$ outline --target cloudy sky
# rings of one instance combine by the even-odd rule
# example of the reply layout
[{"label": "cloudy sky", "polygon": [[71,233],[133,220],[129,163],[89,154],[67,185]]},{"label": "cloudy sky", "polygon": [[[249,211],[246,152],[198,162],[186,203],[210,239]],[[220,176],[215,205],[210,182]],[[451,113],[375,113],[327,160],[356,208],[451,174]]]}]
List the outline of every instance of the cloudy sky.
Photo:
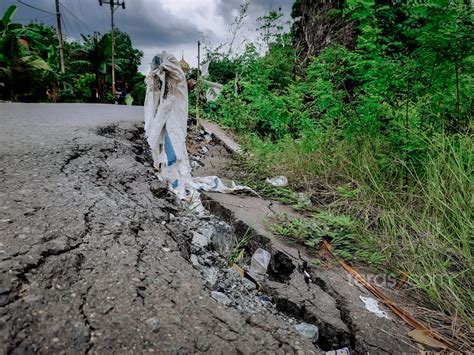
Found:
[{"label": "cloudy sky", "polygon": [[[192,67],[197,65],[197,40],[203,37],[205,42],[215,45],[226,41],[230,25],[237,14],[242,0],[125,0],[126,9],[118,8],[114,16],[115,25],[130,35],[134,46],[142,50],[144,54],[140,70],[146,73],[150,62],[153,55],[164,50],[180,58],[183,51],[185,58]],[[60,9],[63,21],[63,32],[66,37],[80,39],[80,32],[89,34],[95,31],[103,33],[110,30],[110,6],[105,4],[101,7],[98,0],[60,0],[61,5]],[[56,22],[55,14],[55,0],[0,0],[0,14],[10,5],[15,4],[18,8],[14,18],[15,22],[26,23],[36,20],[55,26]],[[293,0],[251,0],[246,21],[241,31],[241,35],[251,40],[255,39],[256,18],[271,10],[276,10],[280,8],[285,15],[289,15]],[[35,9],[26,5],[33,5]]]}]

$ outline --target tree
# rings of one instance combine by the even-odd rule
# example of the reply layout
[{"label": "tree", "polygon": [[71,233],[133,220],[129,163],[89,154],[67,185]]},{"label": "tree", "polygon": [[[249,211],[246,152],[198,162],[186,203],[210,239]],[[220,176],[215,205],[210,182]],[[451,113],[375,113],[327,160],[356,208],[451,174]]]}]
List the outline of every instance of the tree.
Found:
[{"label": "tree", "polygon": [[[96,33],[93,35],[82,35],[83,43],[75,49],[72,55],[75,59],[71,62],[71,66],[80,67],[87,71],[94,73],[96,77],[96,88],[100,99],[102,99],[107,88],[107,84],[111,84],[111,33],[107,33],[103,35]],[[143,53],[137,49],[133,48],[130,37],[125,33],[117,29],[115,31],[115,69],[117,73],[117,80],[123,80],[126,82],[131,82],[137,72]]]},{"label": "tree", "polygon": [[14,97],[22,90],[18,87],[18,83],[29,90],[30,94],[33,86],[29,85],[33,77],[42,77],[46,71],[50,71],[50,67],[46,61],[40,57],[40,49],[43,48],[41,42],[41,35],[34,30],[11,21],[17,9],[13,4],[5,12],[0,23],[0,88],[0,97],[8,99]]}]

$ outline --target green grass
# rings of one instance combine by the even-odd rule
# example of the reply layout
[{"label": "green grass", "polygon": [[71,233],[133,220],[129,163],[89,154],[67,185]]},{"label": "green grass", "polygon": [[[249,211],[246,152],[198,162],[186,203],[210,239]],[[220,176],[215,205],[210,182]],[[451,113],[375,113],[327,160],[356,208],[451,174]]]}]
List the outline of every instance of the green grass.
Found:
[{"label": "green grass", "polygon": [[[303,240],[310,247],[315,246],[326,236],[341,245],[335,249],[352,259],[357,254],[356,259],[370,261],[370,254],[364,257],[363,251],[376,249],[374,262],[378,263],[383,260],[387,268],[408,273],[412,283],[425,292],[441,310],[461,317],[473,326],[474,292],[474,264],[472,255],[474,235],[474,143],[469,135],[447,135],[439,134],[426,140],[428,155],[417,169],[408,166],[399,160],[381,161],[377,153],[384,150],[384,146],[375,140],[341,141],[326,137],[322,140],[313,136],[299,141],[287,139],[275,142],[269,142],[252,137],[246,141],[253,158],[246,166],[256,174],[262,176],[286,175],[291,185],[283,190],[261,185],[252,187],[270,197],[274,194],[283,201],[293,205],[291,190],[305,190],[315,193],[315,181],[324,183],[339,199],[339,203],[328,204],[327,208],[332,214],[316,214],[311,222],[287,221],[277,226],[275,232],[280,235]],[[335,232],[334,228],[348,228],[347,222],[341,214],[351,216],[351,220],[357,221],[357,232]]]},{"label": "green grass", "polygon": [[238,184],[249,187],[261,196],[275,200],[291,206],[297,210],[303,210],[308,209],[307,194],[303,193],[296,193],[293,189],[286,187],[279,187],[269,184],[265,181],[266,177],[263,169],[258,164],[254,164],[254,160],[248,160],[244,155],[238,155],[234,157],[234,170],[245,171],[245,173],[238,180]]},{"label": "green grass", "polygon": [[251,240],[253,237],[252,231],[248,227],[243,237],[238,240],[238,241],[231,251],[229,255],[229,262],[234,263],[238,263],[239,260],[243,257],[248,244]]},{"label": "green grass", "polygon": [[351,261],[362,261],[372,265],[379,265],[384,261],[384,257],[380,253],[372,239],[365,237],[362,229],[360,223],[345,215],[338,215],[327,212],[319,212],[313,214],[311,218],[303,219],[289,219],[286,217],[281,218],[278,222],[272,225],[271,230],[276,235],[291,240],[299,241],[305,245],[311,250],[319,249],[322,245],[323,240],[331,241],[334,253],[346,260]]}]

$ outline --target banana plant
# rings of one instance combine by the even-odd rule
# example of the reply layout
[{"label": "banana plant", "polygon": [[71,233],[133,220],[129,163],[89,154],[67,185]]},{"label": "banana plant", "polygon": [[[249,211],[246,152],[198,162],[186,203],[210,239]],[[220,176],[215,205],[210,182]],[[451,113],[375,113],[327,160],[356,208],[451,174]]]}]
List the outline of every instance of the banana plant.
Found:
[{"label": "banana plant", "polygon": [[4,14],[0,23],[0,68],[6,75],[11,74],[11,68],[23,64],[30,68],[45,70],[49,70],[50,68],[48,64],[38,55],[28,47],[20,43],[20,39],[26,39],[34,42],[34,45],[38,47],[43,46],[41,42],[41,36],[30,29],[26,29],[20,24],[11,22],[17,8],[15,5],[11,5]]}]

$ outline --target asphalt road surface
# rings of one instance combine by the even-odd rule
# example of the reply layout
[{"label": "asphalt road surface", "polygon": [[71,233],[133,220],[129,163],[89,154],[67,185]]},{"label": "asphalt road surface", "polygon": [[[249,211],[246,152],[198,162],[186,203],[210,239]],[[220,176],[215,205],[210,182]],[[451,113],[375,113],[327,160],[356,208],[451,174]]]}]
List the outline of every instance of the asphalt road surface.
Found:
[{"label": "asphalt road surface", "polygon": [[184,220],[171,202],[152,192],[156,179],[150,166],[145,161],[139,129],[134,126],[142,120],[143,108],[111,105],[0,103],[0,353],[183,353],[252,353],[266,351],[273,353],[308,353],[315,350],[311,342],[297,334],[291,326],[265,310],[251,314],[227,307],[213,299],[203,277],[188,261],[185,242],[189,237]]}]

